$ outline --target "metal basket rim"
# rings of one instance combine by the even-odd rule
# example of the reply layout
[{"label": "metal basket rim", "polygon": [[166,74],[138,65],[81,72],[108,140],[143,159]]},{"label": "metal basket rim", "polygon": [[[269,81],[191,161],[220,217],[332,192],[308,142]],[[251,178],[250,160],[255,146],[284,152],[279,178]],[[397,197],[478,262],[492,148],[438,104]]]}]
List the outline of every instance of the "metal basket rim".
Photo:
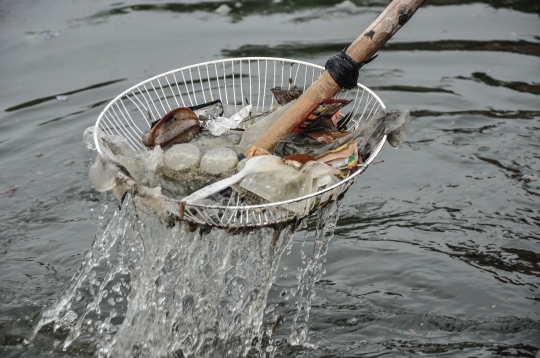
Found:
[{"label": "metal basket rim", "polygon": [[[354,174],[327,188],[308,195],[283,201],[263,204],[242,206],[209,205],[199,204],[185,204],[186,211],[191,207],[202,209],[244,210],[265,208],[290,204],[315,197],[337,188],[354,179],[364,172],[378,154],[384,145],[387,136],[385,135],[371,154],[369,158]],[[324,70],[324,67],[309,62],[285,58],[273,57],[238,57],[234,58],[215,60],[204,62],[182,67],[165,72],[149,78],[130,87],[111,100],[104,108],[101,112],[94,126],[98,127],[104,115],[114,103],[127,94],[137,88],[152,81],[176,72],[208,65],[227,62],[241,61],[259,61],[264,60],[289,62],[292,64],[300,64]],[[361,83],[357,83],[357,86],[371,94],[377,101],[380,105],[382,109],[386,109],[385,104],[376,93]],[[94,142],[99,154],[103,154],[99,143],[97,130],[94,134]],[[178,203],[182,203],[182,200],[169,198]]]}]

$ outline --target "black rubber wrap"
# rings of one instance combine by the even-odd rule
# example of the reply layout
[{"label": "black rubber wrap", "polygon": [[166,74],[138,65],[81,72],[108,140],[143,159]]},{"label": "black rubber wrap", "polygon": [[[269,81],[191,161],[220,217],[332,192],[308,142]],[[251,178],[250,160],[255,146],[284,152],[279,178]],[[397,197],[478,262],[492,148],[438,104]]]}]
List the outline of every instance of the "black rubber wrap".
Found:
[{"label": "black rubber wrap", "polygon": [[375,55],[368,60],[357,63],[348,55],[344,52],[347,50],[347,47],[341,51],[328,59],[325,65],[325,68],[337,84],[343,89],[352,89],[358,84],[359,71],[361,67],[367,64],[376,58],[379,55]]}]

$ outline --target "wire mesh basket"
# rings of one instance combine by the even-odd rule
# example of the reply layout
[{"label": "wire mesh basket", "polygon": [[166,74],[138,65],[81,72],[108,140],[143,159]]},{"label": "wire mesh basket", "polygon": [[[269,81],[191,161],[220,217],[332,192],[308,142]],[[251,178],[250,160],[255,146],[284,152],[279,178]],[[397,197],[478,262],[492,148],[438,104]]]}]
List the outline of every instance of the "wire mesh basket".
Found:
[{"label": "wire mesh basket", "polygon": [[[290,88],[294,85],[305,90],[321,75],[325,68],[306,62],[281,58],[259,57],[246,57],[205,62],[170,71],[148,79],[128,89],[116,97],[106,106],[97,119],[96,126],[109,135],[117,135],[125,138],[133,149],[137,151],[146,149],[141,140],[142,133],[150,127],[152,121],[160,118],[171,110],[178,107],[190,107],[220,99],[222,103],[239,105],[248,103],[252,105],[252,111],[263,111],[276,105],[276,101],[270,89],[275,87]],[[386,137],[384,136],[366,161],[358,166],[355,172],[338,183],[312,194],[284,201],[258,205],[246,205],[240,195],[234,193],[224,202],[217,201],[213,204],[185,204],[178,200],[167,198],[176,214],[183,219],[198,224],[230,228],[263,226],[288,221],[310,213],[333,200],[346,191],[358,177],[373,161],[383,147]],[[352,116],[347,125],[347,130],[356,129],[362,121],[385,107],[380,98],[368,88],[358,83],[355,88],[338,92],[334,98],[352,100],[351,105]],[[94,140],[99,153],[107,156],[107,149],[101,146],[96,133]]]}]

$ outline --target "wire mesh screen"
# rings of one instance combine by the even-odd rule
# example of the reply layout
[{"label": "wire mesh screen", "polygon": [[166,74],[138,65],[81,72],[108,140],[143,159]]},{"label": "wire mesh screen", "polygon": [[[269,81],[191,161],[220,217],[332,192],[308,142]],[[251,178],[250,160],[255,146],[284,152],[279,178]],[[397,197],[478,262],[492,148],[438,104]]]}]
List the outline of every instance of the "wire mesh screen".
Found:
[{"label": "wire mesh screen", "polygon": [[[149,128],[151,122],[159,119],[174,108],[195,106],[219,99],[225,104],[252,105],[254,111],[262,112],[276,105],[276,101],[270,89],[277,87],[289,89],[294,85],[305,90],[318,78],[324,69],[322,67],[298,61],[269,58],[242,58],[208,62],[171,71],[149,79],[127,90],[112,101],[99,116],[97,125],[108,134],[118,135],[127,139],[133,149],[140,150],[146,149],[140,139],[143,132]],[[335,98],[354,100],[351,107],[352,115],[347,127],[349,130],[357,127],[361,121],[384,106],[378,97],[366,87],[360,85],[353,89],[338,92]],[[339,114],[343,117],[349,113]]]},{"label": "wire mesh screen", "polygon": [[[223,104],[234,105],[252,105],[252,111],[265,112],[278,104],[270,88],[280,87],[288,90],[294,86],[306,90],[324,71],[323,67],[301,61],[278,58],[251,57],[220,60],[193,65],[167,72],[144,81],[126,90],[110,102],[99,116],[96,125],[107,134],[125,137],[134,150],[147,150],[141,140],[142,133],[149,128],[152,122],[158,120],[174,108],[196,106],[219,99]],[[344,192],[374,159],[384,144],[385,137],[364,164],[354,174],[335,185],[308,196],[280,202],[261,205],[245,205],[240,196],[232,196],[223,201],[216,200],[215,205],[199,205],[193,204],[185,207],[182,214],[186,219],[196,223],[227,227],[256,226],[285,221],[308,213]],[[364,119],[385,107],[381,100],[367,87],[359,84],[354,89],[338,91],[334,98],[352,100],[347,113],[339,113],[340,117],[348,116],[342,129],[352,130],[358,127]],[[96,139],[96,145],[100,153],[107,154]]]}]

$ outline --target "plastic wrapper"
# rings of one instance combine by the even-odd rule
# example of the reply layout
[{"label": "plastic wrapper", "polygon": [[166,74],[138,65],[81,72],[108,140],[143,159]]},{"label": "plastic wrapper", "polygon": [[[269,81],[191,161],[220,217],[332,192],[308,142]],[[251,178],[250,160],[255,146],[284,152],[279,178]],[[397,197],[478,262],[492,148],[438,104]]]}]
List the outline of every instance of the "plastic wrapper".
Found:
[{"label": "plastic wrapper", "polygon": [[205,126],[211,134],[217,137],[222,135],[226,131],[230,129],[234,129],[238,127],[241,122],[245,119],[249,117],[252,105],[247,105],[238,112],[228,118],[224,117],[218,117],[213,120],[209,120],[205,122]]},{"label": "plastic wrapper", "polygon": [[83,139],[88,149],[95,150],[94,134],[96,133],[101,146],[111,159],[126,168],[127,171],[134,177],[139,178],[143,176],[145,171],[144,166],[151,151],[143,151],[135,152],[126,139],[122,137],[114,135],[106,135],[103,131],[96,127],[88,127],[84,132]]},{"label": "plastic wrapper", "polygon": [[137,153],[135,151],[124,137],[113,135],[109,135],[104,132],[100,129],[94,126],[85,129],[83,136],[83,140],[85,143],[87,148],[92,150],[96,149],[95,145],[94,136],[97,133],[98,140],[103,148],[109,150],[111,155],[115,156],[132,157]]},{"label": "plastic wrapper", "polygon": [[160,146],[156,146],[150,153],[148,157],[144,166],[145,170],[145,178],[152,187],[157,185],[156,181],[158,178],[158,170],[160,173],[164,164],[164,153]]},{"label": "plastic wrapper", "polygon": [[284,157],[296,154],[307,154],[315,157],[325,153],[329,150],[335,149],[333,143],[327,144],[319,142],[307,136],[296,133],[292,133],[282,138],[275,148],[272,154],[282,157]]},{"label": "plastic wrapper", "polygon": [[94,187],[97,191],[102,192],[110,190],[114,187],[116,177],[114,171],[111,170],[114,168],[107,167],[103,156],[98,155],[95,161],[92,165],[89,172],[89,177],[90,181]]},{"label": "plastic wrapper", "polygon": [[163,165],[164,161],[164,155],[163,151],[160,146],[156,146],[150,153],[150,155],[147,159],[146,166],[148,171],[153,172],[155,172]]},{"label": "plastic wrapper", "polygon": [[354,155],[358,153],[358,147],[356,141],[352,141],[347,143],[342,146],[335,149],[327,152],[320,156],[315,159],[325,163],[332,161],[344,158],[349,158]]},{"label": "plastic wrapper", "polygon": [[207,121],[205,124],[205,128],[214,136],[218,137],[226,131],[230,129],[231,128],[217,120],[212,120],[214,121]]},{"label": "plastic wrapper", "polygon": [[220,99],[196,106],[189,107],[199,118],[202,127],[204,121],[209,120],[215,119],[219,117],[224,115],[224,107]]}]

